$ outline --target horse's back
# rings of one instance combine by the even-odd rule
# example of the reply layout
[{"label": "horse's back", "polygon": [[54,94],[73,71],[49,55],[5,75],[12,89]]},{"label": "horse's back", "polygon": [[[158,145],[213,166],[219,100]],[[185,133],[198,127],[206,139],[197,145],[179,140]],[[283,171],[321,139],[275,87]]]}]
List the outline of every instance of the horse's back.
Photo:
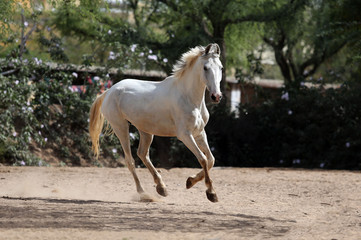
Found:
[{"label": "horse's back", "polygon": [[172,111],[171,102],[169,98],[169,88],[166,82],[157,82],[137,80],[129,79],[125,79],[114,85],[109,91],[103,103],[102,110],[103,114],[110,122],[120,118],[126,119],[134,125],[140,130],[156,135],[167,136],[174,136],[175,132],[174,121],[173,122],[171,111]]}]

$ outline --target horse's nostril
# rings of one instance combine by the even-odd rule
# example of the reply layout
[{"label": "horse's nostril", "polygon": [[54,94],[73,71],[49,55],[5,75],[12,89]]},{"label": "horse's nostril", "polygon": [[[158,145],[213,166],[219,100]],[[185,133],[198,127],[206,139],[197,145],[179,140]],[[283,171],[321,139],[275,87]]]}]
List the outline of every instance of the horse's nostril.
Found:
[{"label": "horse's nostril", "polygon": [[215,101],[216,101],[216,96],[212,94],[211,97],[212,100]]},{"label": "horse's nostril", "polygon": [[222,95],[220,95],[219,98],[220,101],[222,99]]}]

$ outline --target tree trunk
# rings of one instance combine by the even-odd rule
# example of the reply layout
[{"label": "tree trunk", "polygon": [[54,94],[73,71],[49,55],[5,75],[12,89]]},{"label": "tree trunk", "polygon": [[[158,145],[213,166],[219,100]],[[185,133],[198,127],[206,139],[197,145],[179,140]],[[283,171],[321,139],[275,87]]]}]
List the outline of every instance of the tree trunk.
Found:
[{"label": "tree trunk", "polygon": [[214,25],[214,29],[213,38],[214,42],[218,44],[220,48],[221,52],[220,60],[221,60],[223,66],[222,75],[221,90],[223,93],[226,89],[226,46],[224,36],[225,28],[226,26],[222,24],[216,24],[218,25]]}]

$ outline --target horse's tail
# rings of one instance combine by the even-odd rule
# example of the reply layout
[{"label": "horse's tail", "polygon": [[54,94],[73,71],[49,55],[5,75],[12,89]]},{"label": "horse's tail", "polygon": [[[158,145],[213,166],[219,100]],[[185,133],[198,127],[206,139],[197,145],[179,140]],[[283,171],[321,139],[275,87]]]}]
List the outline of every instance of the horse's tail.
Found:
[{"label": "horse's tail", "polygon": [[104,99],[107,93],[107,91],[104,92],[104,93],[97,97],[95,101],[94,101],[90,110],[89,132],[92,143],[92,152],[93,150],[95,156],[98,158],[99,154],[99,137],[102,131],[103,126],[104,122],[104,117],[100,110]]}]

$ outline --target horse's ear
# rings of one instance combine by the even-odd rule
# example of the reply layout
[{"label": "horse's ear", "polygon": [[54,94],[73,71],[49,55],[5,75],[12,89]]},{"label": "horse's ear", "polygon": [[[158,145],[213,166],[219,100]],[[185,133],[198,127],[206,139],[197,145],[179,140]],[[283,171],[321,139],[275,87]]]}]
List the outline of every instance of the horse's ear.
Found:
[{"label": "horse's ear", "polygon": [[210,53],[215,53],[219,55],[220,55],[220,48],[218,44],[214,43],[215,44],[210,44],[205,48],[205,52],[204,55],[208,55]]},{"label": "horse's ear", "polygon": [[205,51],[204,55],[208,55],[212,47],[212,44],[211,44],[207,45],[207,47],[205,49]]},{"label": "horse's ear", "polygon": [[220,49],[219,45],[216,43],[212,44],[216,47],[216,54],[220,55],[221,52]]}]

